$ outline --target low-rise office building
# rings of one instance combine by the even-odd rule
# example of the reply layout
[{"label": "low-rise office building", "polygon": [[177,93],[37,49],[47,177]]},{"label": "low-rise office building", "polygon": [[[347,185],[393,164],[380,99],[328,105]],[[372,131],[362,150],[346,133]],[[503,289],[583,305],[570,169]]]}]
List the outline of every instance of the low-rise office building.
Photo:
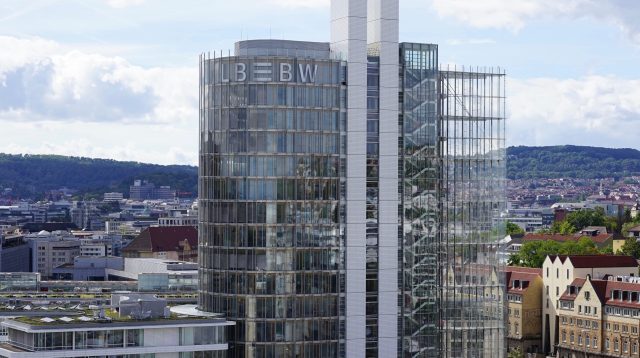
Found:
[{"label": "low-rise office building", "polygon": [[193,306],[178,306],[169,310],[164,301],[144,296],[133,295],[129,297],[120,297],[113,305],[111,309],[97,311],[92,314],[70,310],[66,316],[44,314],[40,316],[18,317],[1,322],[7,333],[6,342],[0,343],[0,357],[11,358],[33,358],[48,357],[52,358],[75,357],[142,357],[185,358],[200,357],[225,358],[228,347],[226,336],[226,327],[234,324],[217,315],[200,312]]},{"label": "low-rise office building", "polygon": [[110,280],[129,280],[138,282],[138,291],[145,292],[149,292],[196,291],[198,286],[198,267],[196,263],[156,259],[150,258],[124,258],[124,269],[107,269],[106,274]]},{"label": "low-rise office building", "polygon": [[74,258],[80,255],[80,242],[78,238],[69,237],[66,233],[58,232],[51,233],[44,231],[37,234],[29,236],[30,241],[32,265],[32,271],[40,273],[44,279],[52,276],[54,268],[66,264],[73,263]]}]

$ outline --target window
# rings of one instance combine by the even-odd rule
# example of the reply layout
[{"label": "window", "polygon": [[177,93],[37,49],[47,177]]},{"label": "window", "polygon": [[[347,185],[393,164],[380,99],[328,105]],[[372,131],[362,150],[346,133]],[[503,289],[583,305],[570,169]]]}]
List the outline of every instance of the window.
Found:
[{"label": "window", "polygon": [[617,351],[615,352],[619,351],[619,342],[617,338],[615,338],[614,341],[614,351]]},{"label": "window", "polygon": [[559,296],[559,287],[556,287],[556,296]]},{"label": "window", "polygon": [[588,348],[590,345],[590,338],[587,334],[585,337],[585,344]]},{"label": "window", "polygon": [[546,294],[549,295],[549,287],[550,286],[546,285]]},{"label": "window", "polygon": [[589,293],[588,291],[584,293],[584,296],[585,300],[589,301],[590,299],[590,291]]},{"label": "window", "polygon": [[597,307],[594,307],[593,310],[594,311],[593,314],[596,315],[597,315]]},{"label": "window", "polygon": [[578,345],[582,345],[582,335],[578,335]]},{"label": "window", "polygon": [[632,353],[636,354],[637,352],[638,354],[638,344],[637,342],[633,342],[632,347]]},{"label": "window", "polygon": [[556,277],[559,278],[559,268],[557,268],[556,271]]},{"label": "window", "polygon": [[609,338],[606,338],[605,341],[605,349],[609,350],[610,348],[610,342]]},{"label": "window", "polygon": [[568,281],[569,278],[569,269],[567,269],[566,272],[566,277]]},{"label": "window", "polygon": [[546,271],[546,276],[549,277],[549,269],[547,266]]},{"label": "window", "polygon": [[573,344],[574,342],[574,332],[571,332],[570,335],[570,343]]},{"label": "window", "polygon": [[565,343],[566,343],[566,331],[562,331],[562,342]]},{"label": "window", "polygon": [[594,336],[593,339],[593,347],[596,348],[597,348],[597,340],[598,340],[596,336]]},{"label": "window", "polygon": [[622,347],[623,345],[623,352],[626,353],[628,352],[628,341],[625,339],[623,342]]},{"label": "window", "polygon": [[515,325],[515,334],[518,335],[519,333],[519,325],[517,322]]}]

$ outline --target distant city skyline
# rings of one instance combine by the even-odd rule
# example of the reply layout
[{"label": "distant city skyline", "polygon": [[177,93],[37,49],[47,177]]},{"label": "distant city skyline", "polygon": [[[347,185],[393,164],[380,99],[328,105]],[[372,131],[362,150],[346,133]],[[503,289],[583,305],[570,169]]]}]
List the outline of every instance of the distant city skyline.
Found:
[{"label": "distant city skyline", "polygon": [[[74,155],[167,164],[197,164],[197,60],[201,49],[227,52],[239,38],[291,38],[299,40],[322,41],[328,38],[329,7],[327,0],[240,0],[233,2],[186,1],[179,4],[167,1],[134,0],[7,1],[0,3],[0,152]],[[498,60],[508,73],[509,117],[507,132],[508,145],[545,145],[566,144],[640,148],[637,141],[637,130],[640,124],[640,25],[636,20],[640,14],[640,3],[620,0],[578,0],[567,3],[550,0],[498,0],[478,2],[471,0],[402,0],[400,40],[439,43],[442,63],[497,65]]]}]

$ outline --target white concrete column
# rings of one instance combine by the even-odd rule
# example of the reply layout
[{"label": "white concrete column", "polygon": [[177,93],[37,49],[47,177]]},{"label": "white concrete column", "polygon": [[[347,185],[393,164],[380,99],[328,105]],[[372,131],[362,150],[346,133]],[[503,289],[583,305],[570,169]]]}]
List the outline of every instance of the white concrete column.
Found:
[{"label": "white concrete column", "polygon": [[380,180],[379,209],[379,310],[379,326],[378,337],[379,357],[391,357],[397,355],[398,329],[397,325],[398,313],[398,196],[398,114],[399,52],[399,0],[368,0],[368,13],[367,36],[369,49],[379,54],[380,62],[380,106],[379,129],[380,142],[379,169]]},{"label": "white concrete column", "polygon": [[331,0],[331,48],[333,53],[348,62],[347,75],[348,92],[347,129],[347,186],[346,261],[346,356],[352,358],[364,357],[365,347],[365,258],[366,236],[365,216],[366,202],[366,106],[367,30],[367,0]]}]

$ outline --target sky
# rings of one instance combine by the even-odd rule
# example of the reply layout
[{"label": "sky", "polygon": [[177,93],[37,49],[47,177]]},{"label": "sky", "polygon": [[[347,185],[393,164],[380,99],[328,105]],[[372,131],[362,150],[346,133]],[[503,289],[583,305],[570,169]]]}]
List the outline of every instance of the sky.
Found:
[{"label": "sky", "polygon": [[[0,0],[0,153],[60,154],[167,164],[197,164],[198,138],[198,55],[208,51],[228,52],[237,40],[263,38],[321,41],[329,40],[329,0]],[[640,149],[640,0],[400,0],[400,41],[438,43],[440,59],[443,64],[502,68],[506,70],[508,104],[507,145],[557,145],[568,144]]]}]

